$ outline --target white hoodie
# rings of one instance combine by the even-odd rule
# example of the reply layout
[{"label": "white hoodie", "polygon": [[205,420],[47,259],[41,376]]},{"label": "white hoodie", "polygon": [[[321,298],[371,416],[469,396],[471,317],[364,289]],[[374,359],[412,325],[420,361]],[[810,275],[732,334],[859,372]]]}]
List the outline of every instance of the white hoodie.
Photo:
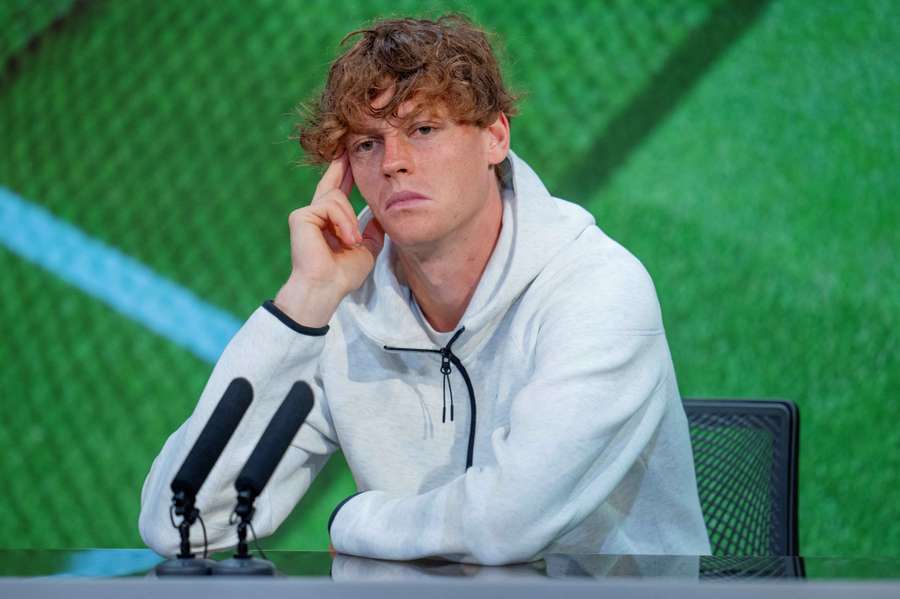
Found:
[{"label": "white hoodie", "polygon": [[[315,389],[315,407],[257,502],[254,525],[260,537],[272,533],[291,511],[334,450],[342,449],[360,493],[339,505],[329,524],[332,543],[338,552],[367,557],[401,560],[432,556],[491,565],[531,560],[546,553],[707,554],[710,548],[699,504],[688,431],[654,289],[648,273],[633,256],[597,228],[591,215],[579,206],[551,197],[529,165],[510,153],[512,180],[504,189],[502,229],[495,250],[455,333],[436,333],[421,314],[410,291],[394,274],[389,238],[362,288],[343,299],[325,335],[304,334],[270,303],[256,311],[226,347],[191,417],[170,437],[152,467],[143,488],[140,530],[146,544],[164,556],[177,553],[179,536],[169,522],[170,482],[231,379],[242,375],[254,385],[254,401],[197,497],[213,550],[236,544],[236,533],[227,522],[235,504],[234,480],[269,420],[295,380],[306,380]],[[366,209],[359,217],[362,229],[372,216]],[[386,348],[426,349],[432,352],[400,351]]]}]

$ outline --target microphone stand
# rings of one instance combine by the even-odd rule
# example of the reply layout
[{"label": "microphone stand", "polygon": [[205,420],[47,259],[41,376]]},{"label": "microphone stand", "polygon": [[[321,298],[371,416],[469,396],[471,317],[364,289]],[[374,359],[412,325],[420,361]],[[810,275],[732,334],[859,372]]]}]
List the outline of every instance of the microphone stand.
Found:
[{"label": "microphone stand", "polygon": [[190,544],[190,527],[195,523],[199,516],[199,510],[195,506],[195,495],[181,490],[173,495],[174,514],[182,517],[181,523],[177,526],[180,536],[180,552],[174,559],[170,559],[156,566],[155,571],[158,576],[207,576],[211,574],[214,562],[208,559],[197,559],[191,551]]},{"label": "microphone stand", "polygon": [[249,490],[243,490],[238,493],[237,506],[234,513],[239,519],[237,530],[238,539],[237,550],[233,557],[216,563],[212,575],[241,576],[273,576],[277,573],[274,565],[270,560],[255,558],[250,555],[247,540],[247,529],[255,512],[253,505],[256,496]]}]

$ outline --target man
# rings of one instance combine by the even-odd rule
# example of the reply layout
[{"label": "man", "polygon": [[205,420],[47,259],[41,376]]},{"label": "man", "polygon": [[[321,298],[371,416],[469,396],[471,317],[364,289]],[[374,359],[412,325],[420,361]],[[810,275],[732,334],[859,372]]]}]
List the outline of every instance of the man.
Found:
[{"label": "man", "polygon": [[[698,501],[688,432],[652,282],[637,260],[599,230],[586,210],[550,196],[533,171],[509,150],[513,104],[485,35],[462,17],[447,17],[432,21],[406,19],[377,22],[333,65],[323,94],[301,132],[301,142],[311,157],[329,164],[309,205],[290,214],[292,272],[276,297],[254,313],[225,350],[191,418],[170,437],[148,476],[142,495],[141,535],[159,553],[174,554],[179,539],[168,518],[168,485],[231,378],[242,375],[253,383],[255,400],[198,497],[213,549],[237,542],[227,519],[234,506],[233,480],[286,391],[299,378],[313,385],[317,404],[258,502],[254,523],[260,535],[270,534],[284,520],[334,450],[342,448],[360,492],[336,507],[328,527],[337,552],[389,560],[433,556],[492,565],[524,561],[549,553],[708,553],[709,547]],[[347,198],[355,184],[369,206],[357,218]]]}]

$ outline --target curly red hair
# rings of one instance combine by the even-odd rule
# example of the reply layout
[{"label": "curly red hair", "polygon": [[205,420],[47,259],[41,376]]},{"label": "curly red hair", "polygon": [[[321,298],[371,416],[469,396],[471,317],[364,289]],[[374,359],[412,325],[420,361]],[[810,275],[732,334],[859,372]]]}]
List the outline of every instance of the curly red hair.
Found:
[{"label": "curly red hair", "polygon": [[[436,20],[403,18],[378,21],[370,27],[351,32],[341,43],[356,36],[362,37],[333,62],[323,91],[314,103],[304,109],[306,119],[298,125],[300,143],[311,163],[326,163],[342,155],[347,134],[359,129],[368,118],[396,118],[399,106],[413,97],[423,105],[440,101],[446,107],[449,117],[459,122],[484,127],[492,123],[502,111],[509,118],[516,114],[515,97],[504,85],[499,65],[486,34],[463,15],[444,15]],[[372,102],[390,89],[393,93],[386,105],[374,109]]]}]

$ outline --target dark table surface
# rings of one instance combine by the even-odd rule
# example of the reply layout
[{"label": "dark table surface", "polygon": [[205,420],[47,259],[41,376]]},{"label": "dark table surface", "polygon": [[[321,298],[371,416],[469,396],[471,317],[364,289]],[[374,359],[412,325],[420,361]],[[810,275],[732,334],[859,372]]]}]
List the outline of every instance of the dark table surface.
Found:
[{"label": "dark table surface", "polygon": [[[900,558],[854,557],[761,557],[561,555],[549,555],[537,562],[498,567],[491,567],[430,560],[399,562],[376,560],[312,551],[267,551],[266,555],[275,566],[280,576],[295,578],[322,578],[341,581],[459,579],[519,581],[541,579],[595,580],[616,578],[631,579],[677,579],[685,581],[708,581],[746,579],[865,580],[900,581]],[[74,550],[0,550],[0,577],[70,577],[107,578],[152,576],[155,566],[164,559],[146,549],[78,549]],[[229,552],[211,556],[217,560],[230,557]]]},{"label": "dark table surface", "polygon": [[[265,553],[278,570],[278,576],[267,579],[219,577],[163,580],[153,572],[162,559],[147,549],[84,549],[76,550],[0,550],[0,597],[65,597],[71,599],[131,596],[176,599],[209,595],[221,599],[265,595],[266,599],[309,597],[423,598],[497,597],[573,599],[598,596],[637,599],[657,597],[668,599],[707,597],[793,599],[808,597],[900,597],[900,558],[854,557],[764,557],[549,555],[537,562],[499,567],[491,567],[436,561],[394,562],[308,551],[270,551]],[[214,559],[228,558],[231,554],[219,554]]]}]

